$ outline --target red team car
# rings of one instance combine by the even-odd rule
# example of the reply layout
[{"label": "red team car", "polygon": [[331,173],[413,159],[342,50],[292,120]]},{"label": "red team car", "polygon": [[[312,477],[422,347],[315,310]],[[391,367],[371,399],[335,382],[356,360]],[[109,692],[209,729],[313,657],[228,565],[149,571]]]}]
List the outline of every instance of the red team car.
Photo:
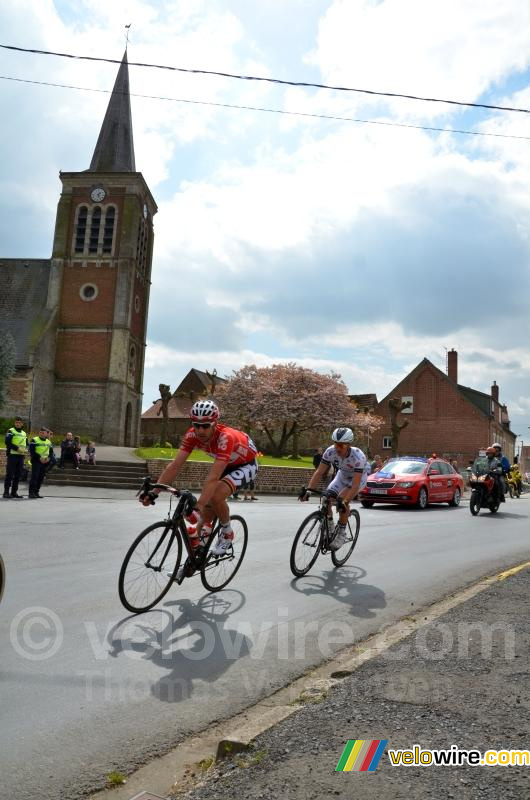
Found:
[{"label": "red team car", "polygon": [[438,458],[424,458],[411,456],[390,459],[379,471],[370,475],[365,486],[360,493],[361,503],[366,508],[370,508],[376,503],[388,503],[410,505],[423,509],[430,503],[447,503],[451,506],[459,506],[465,483],[460,474],[445,460]]}]

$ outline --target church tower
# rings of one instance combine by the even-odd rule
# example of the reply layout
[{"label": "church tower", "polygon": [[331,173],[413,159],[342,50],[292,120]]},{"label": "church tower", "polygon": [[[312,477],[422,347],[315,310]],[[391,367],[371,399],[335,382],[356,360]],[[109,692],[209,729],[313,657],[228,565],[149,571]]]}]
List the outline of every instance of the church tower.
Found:
[{"label": "church tower", "polygon": [[103,443],[130,446],[138,444],[148,305],[153,245],[153,219],[157,206],[141,173],[136,171],[133,140],[127,56],[126,51],[121,63],[89,169],[82,172],[61,172],[62,191],[58,206],[52,256],[48,303],[58,308],[55,365],[54,416],[52,427],[58,432],[72,431]]}]

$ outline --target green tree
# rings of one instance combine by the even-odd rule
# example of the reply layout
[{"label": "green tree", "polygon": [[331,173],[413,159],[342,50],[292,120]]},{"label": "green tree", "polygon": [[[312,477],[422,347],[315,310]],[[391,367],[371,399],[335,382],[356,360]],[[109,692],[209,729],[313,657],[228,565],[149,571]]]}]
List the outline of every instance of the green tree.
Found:
[{"label": "green tree", "polygon": [[11,334],[7,333],[0,333],[0,407],[4,405],[6,398],[7,389],[9,378],[15,373],[16,359],[16,349],[15,342]]}]

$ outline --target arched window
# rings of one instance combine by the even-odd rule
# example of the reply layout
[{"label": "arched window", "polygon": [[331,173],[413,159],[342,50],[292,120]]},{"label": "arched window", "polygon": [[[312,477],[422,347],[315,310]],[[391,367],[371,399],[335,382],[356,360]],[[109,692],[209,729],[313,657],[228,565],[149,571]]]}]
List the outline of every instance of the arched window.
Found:
[{"label": "arched window", "polygon": [[101,222],[101,208],[97,206],[93,209],[90,228],[89,246],[88,251],[90,253],[97,253],[98,251],[99,238]]},{"label": "arched window", "polygon": [[141,275],[145,275],[147,264],[148,242],[148,227],[145,220],[141,219],[139,223],[137,246],[137,266]]},{"label": "arched window", "polygon": [[79,209],[75,235],[75,253],[84,253],[87,222],[87,218],[88,210],[86,206],[81,206]]},{"label": "arched window", "polygon": [[105,217],[103,241],[102,252],[105,253],[112,253],[112,249],[115,221],[115,210],[112,206],[107,209]]}]

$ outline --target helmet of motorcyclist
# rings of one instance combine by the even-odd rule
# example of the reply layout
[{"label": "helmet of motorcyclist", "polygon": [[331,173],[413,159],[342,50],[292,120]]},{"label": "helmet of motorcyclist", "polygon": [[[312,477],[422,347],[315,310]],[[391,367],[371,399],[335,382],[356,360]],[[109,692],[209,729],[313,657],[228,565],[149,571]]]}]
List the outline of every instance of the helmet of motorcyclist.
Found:
[{"label": "helmet of motorcyclist", "polygon": [[486,455],[495,455],[495,448],[492,444],[492,446],[487,447],[485,453],[486,451]]},{"label": "helmet of motorcyclist", "polygon": [[217,406],[213,401],[207,400],[200,400],[193,405],[190,411],[190,417],[192,422],[205,423],[212,423],[218,420],[219,416],[219,410]]},{"label": "helmet of motorcyclist", "polygon": [[351,444],[354,440],[354,435],[353,431],[349,428],[345,427],[339,427],[333,431],[331,438],[334,443],[343,444]]},{"label": "helmet of motorcyclist", "polygon": [[500,444],[495,442],[490,446],[494,449],[497,449],[502,450],[502,446]]}]

